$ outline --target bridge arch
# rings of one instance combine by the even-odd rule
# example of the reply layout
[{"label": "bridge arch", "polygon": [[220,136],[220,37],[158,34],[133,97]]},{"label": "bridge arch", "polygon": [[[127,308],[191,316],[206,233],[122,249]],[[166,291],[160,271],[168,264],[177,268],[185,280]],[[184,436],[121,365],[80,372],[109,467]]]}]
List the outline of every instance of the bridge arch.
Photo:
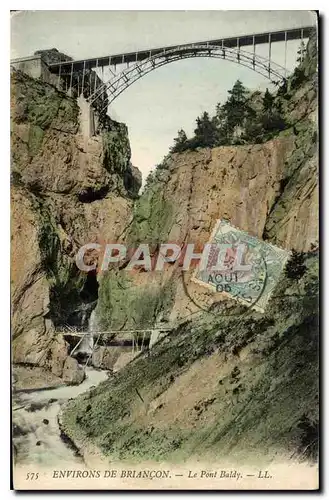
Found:
[{"label": "bridge arch", "polygon": [[210,57],[225,60],[239,64],[252,70],[263,76],[273,83],[278,83],[286,78],[288,74],[287,69],[269,59],[258,55],[254,52],[243,50],[238,47],[234,48],[226,47],[222,45],[217,45],[206,43],[186,45],[169,50],[165,50],[139,62],[136,62],[119,73],[114,75],[103,84],[93,93],[89,96],[88,100],[91,104],[106,92],[108,96],[108,102],[106,106],[110,104],[123,92],[135,82],[152,71],[167,64],[180,60],[197,57]]}]

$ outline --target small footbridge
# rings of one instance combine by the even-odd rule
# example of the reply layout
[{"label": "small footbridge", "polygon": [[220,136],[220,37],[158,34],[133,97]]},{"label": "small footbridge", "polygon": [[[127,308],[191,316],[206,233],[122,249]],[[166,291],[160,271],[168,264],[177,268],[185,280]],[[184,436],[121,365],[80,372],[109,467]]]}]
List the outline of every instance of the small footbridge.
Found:
[{"label": "small footbridge", "polygon": [[163,325],[155,325],[142,329],[113,329],[97,331],[80,330],[76,327],[68,325],[64,325],[60,328],[56,328],[56,334],[61,334],[73,347],[70,352],[70,356],[82,351],[89,355],[86,365],[87,364],[97,346],[116,347],[131,347],[132,353],[136,354],[151,347],[164,335],[176,327],[174,324],[165,324]]}]

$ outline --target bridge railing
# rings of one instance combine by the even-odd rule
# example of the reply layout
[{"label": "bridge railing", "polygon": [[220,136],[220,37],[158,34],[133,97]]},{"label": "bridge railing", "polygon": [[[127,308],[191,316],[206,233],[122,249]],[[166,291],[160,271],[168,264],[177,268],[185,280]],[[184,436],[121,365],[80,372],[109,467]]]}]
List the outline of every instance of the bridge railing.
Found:
[{"label": "bridge railing", "polygon": [[235,62],[252,69],[256,72],[276,83],[284,79],[288,73],[285,67],[272,61],[271,59],[244,50],[240,48],[231,48],[223,46],[195,44],[185,44],[152,56],[147,59],[126,68],[119,75],[114,75],[106,82],[94,91],[88,99],[91,104],[102,95],[106,92],[108,93],[108,102],[105,106],[109,105],[115,99],[128,87],[137,80],[151,71],[164,65],[177,60],[193,57],[213,57]]}]

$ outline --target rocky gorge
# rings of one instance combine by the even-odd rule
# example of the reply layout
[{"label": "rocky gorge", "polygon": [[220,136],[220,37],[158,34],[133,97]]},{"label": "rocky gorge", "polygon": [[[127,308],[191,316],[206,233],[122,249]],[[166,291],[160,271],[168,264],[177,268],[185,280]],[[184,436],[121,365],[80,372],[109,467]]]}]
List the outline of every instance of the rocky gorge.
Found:
[{"label": "rocky gorge", "polygon": [[[27,388],[26,373],[33,388],[49,385],[82,383],[85,375],[77,359],[70,356],[70,345],[59,331],[64,325],[86,327],[92,311],[101,329],[143,328],[158,323],[173,325],[172,330],[151,349],[139,355],[98,386],[70,401],[65,408],[61,421],[62,431],[83,451],[91,443],[107,461],[111,459],[138,461],[150,456],[154,460],[185,461],[191,456],[213,458],[232,456],[241,461],[264,456],[267,461],[278,457],[314,460],[317,454],[318,342],[318,205],[317,81],[316,46],[311,40],[302,66],[304,79],[296,85],[289,82],[285,97],[279,96],[289,126],[263,142],[205,148],[174,153],[164,159],[140,195],[141,176],[130,160],[130,148],[126,126],[105,117],[100,132],[88,139],[82,134],[77,101],[48,84],[33,80],[18,71],[12,72],[12,190],[12,264],[11,281],[12,303],[12,354],[16,377],[14,388]],[[223,306],[205,312],[197,306],[206,293],[177,262],[166,267],[164,273],[136,271],[130,274],[124,271],[125,263],[104,273],[82,273],[75,266],[75,254],[86,243],[123,242],[133,247],[141,243],[149,243],[155,256],[162,242],[174,242],[182,246],[188,242],[207,243],[217,219],[223,219],[254,236],[298,254],[279,281],[275,294],[264,314],[246,310],[238,304],[230,304],[232,315]],[[95,367],[112,371],[118,357],[116,349],[99,346],[92,359]]]},{"label": "rocky gorge", "polygon": [[13,71],[12,76],[12,124],[11,133],[12,155],[12,266],[11,281],[13,316],[13,362],[44,368],[55,376],[70,382],[82,381],[76,361],[68,356],[68,346],[61,335],[55,335],[56,328],[62,324],[83,324],[83,312],[97,300],[97,276],[78,272],[74,258],[80,246],[90,241],[116,240],[130,221],[132,206],[141,184],[140,176],[130,162],[130,147],[125,126],[108,120],[101,135],[87,139],[79,132],[79,109],[75,100],[58,91],[50,85],[32,79],[20,72]]}]

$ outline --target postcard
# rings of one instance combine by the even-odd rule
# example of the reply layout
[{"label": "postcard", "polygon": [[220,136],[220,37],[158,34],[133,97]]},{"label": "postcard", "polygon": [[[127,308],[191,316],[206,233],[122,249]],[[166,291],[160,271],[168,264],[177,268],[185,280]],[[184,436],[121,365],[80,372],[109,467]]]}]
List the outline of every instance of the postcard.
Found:
[{"label": "postcard", "polygon": [[318,14],[312,11],[12,11],[11,16],[11,220],[12,488],[16,490],[239,490],[317,490],[319,486],[319,273]]}]

